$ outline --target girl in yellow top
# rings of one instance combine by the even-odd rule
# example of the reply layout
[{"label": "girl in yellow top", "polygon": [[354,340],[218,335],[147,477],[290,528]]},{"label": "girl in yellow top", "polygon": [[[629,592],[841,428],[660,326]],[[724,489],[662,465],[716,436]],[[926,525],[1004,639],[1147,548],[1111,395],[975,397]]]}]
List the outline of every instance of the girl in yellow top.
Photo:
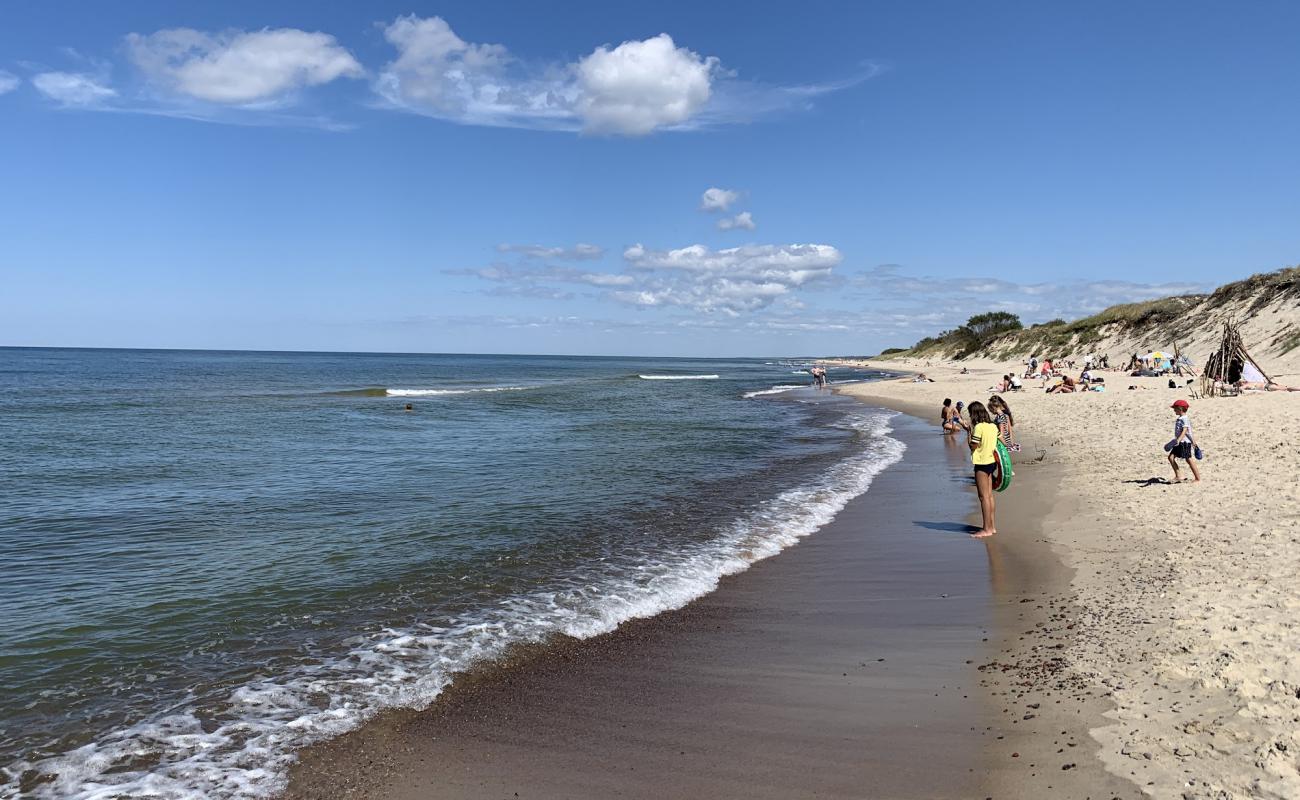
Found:
[{"label": "girl in yellow top", "polygon": [[999,437],[998,427],[994,425],[987,409],[981,402],[971,402],[968,409],[971,424],[969,439],[977,491],[981,508],[983,527],[971,535],[977,539],[995,535],[995,505],[992,479],[995,468],[997,442]]}]

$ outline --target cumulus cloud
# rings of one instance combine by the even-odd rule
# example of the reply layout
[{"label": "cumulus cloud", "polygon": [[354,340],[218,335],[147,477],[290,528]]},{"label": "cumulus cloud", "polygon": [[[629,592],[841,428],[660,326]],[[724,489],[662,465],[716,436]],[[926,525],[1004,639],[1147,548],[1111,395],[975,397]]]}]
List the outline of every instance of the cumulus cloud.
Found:
[{"label": "cumulus cloud", "polygon": [[145,35],[131,33],[126,38],[127,49],[132,61],[150,81],[178,94],[213,103],[241,105],[276,101],[297,90],[327,83],[342,77],[361,77],[364,72],[357,60],[330,35],[289,28],[226,32],[211,34],[188,28],[176,28]]},{"label": "cumulus cloud", "polygon": [[796,285],[818,278],[829,276],[833,267],[842,261],[842,254],[833,246],[821,244],[755,245],[715,250],[699,244],[672,250],[651,250],[638,243],[624,250],[624,258],[629,264],[640,269],[665,270],[718,274],[755,279],[777,278]]},{"label": "cumulus cloud", "polygon": [[398,18],[384,29],[385,38],[397,49],[398,57],[387,65],[375,83],[375,90],[393,106],[440,118],[471,124],[577,130],[599,134],[642,135],[687,121],[707,103],[717,59],[705,58],[675,44],[667,34],[610,48],[602,46],[575,63],[530,65],[515,59],[503,45],[465,42],[441,17],[422,18],[411,15]]},{"label": "cumulus cloud", "polygon": [[702,57],[686,48],[678,47],[667,33],[662,33],[646,40],[625,42],[612,49],[602,46],[580,61],[577,66],[581,96],[580,108],[585,130],[592,132],[643,135],[661,127],[683,123],[700,111],[710,98],[712,81],[719,66],[719,59]]},{"label": "cumulus cloud", "polygon": [[544,259],[573,260],[593,260],[601,258],[604,252],[604,248],[594,245],[580,242],[571,248],[502,243],[496,246],[498,251],[504,253],[517,253],[531,258]]},{"label": "cumulus cloud", "polygon": [[740,195],[737,191],[713,187],[709,187],[702,195],[701,199],[700,210],[707,212],[724,212],[739,199]]},{"label": "cumulus cloud", "polygon": [[805,106],[813,96],[851,86],[856,82],[795,87],[768,86],[741,81],[723,70],[717,57],[703,56],[675,42],[668,33],[599,47],[576,61],[529,62],[514,57],[504,45],[464,41],[442,17],[401,16],[384,28],[384,37],[398,52],[374,81],[375,92],[391,107],[463,124],[570,131],[602,135],[642,136],[663,129],[678,130],[749,121],[757,116]]},{"label": "cumulus cloud", "polygon": [[117,92],[106,84],[103,78],[86,73],[60,72],[43,72],[32,77],[32,83],[39,92],[66,107],[92,108],[116,96]]},{"label": "cumulus cloud", "polygon": [[716,227],[720,230],[725,230],[743,229],[752,231],[756,229],[756,225],[753,220],[750,212],[746,211],[740,213],[733,217],[728,217],[718,220]]},{"label": "cumulus cloud", "polygon": [[[638,244],[624,250],[625,271],[617,273],[579,270],[571,267],[494,264],[483,268],[448,270],[449,274],[473,276],[498,285],[488,293],[560,298],[572,296],[558,289],[558,284],[593,286],[598,296],[635,307],[668,307],[733,316],[774,306],[796,308],[802,307],[791,293],[829,279],[842,257],[836,248],[822,244],[755,245],[717,250],[698,245],[672,250],[653,250]],[[500,246],[529,256],[534,246]]]},{"label": "cumulus cloud", "polygon": [[0,95],[10,92],[17,88],[21,82],[18,77],[4,70],[0,70]]},{"label": "cumulus cloud", "polygon": [[717,312],[729,317],[765,308],[799,288],[830,278],[834,267],[842,261],[842,255],[835,247],[821,244],[755,245],[717,250],[698,245],[666,251],[650,250],[637,243],[624,251],[624,259],[631,268],[648,273],[637,288],[613,293],[614,300],[642,307],[678,306],[708,313]]},{"label": "cumulus cloud", "polygon": [[546,127],[548,122],[559,126],[570,118],[575,95],[559,76],[536,76],[506,73],[514,60],[503,45],[469,43],[459,37],[441,17],[422,18],[410,15],[398,18],[384,29],[385,39],[397,50],[398,56],[385,67],[374,84],[376,92],[394,107],[467,124]]}]

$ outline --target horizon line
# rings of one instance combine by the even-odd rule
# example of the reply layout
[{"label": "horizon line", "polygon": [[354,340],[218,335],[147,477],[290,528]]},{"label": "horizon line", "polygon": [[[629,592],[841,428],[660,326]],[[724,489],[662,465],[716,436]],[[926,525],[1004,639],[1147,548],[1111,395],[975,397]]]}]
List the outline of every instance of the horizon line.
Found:
[{"label": "horizon line", "polygon": [[447,356],[533,357],[542,358],[591,358],[624,359],[646,358],[659,359],[691,359],[698,360],[775,358],[786,359],[869,358],[875,357],[870,355],[768,355],[752,356],[730,355],[686,356],[643,355],[632,354],[604,355],[577,353],[519,353],[392,351],[262,349],[240,348],[147,347],[79,346],[53,345],[0,345],[0,350],[51,350],[222,353],[278,354],[329,355]]}]

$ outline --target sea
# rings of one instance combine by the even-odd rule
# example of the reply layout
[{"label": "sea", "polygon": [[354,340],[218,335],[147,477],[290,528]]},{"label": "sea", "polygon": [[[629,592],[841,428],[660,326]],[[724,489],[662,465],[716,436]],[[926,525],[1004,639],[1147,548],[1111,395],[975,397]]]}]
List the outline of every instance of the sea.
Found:
[{"label": "sea", "polygon": [[[732,575],[814,533],[904,454],[904,444],[890,435],[892,414],[812,387],[806,361],[772,359],[691,359],[0,348],[0,798],[256,798],[279,792],[296,749],[352,729],[386,708],[424,706],[453,684],[457,675],[524,646],[607,633],[626,621],[682,606]],[[866,370],[831,368],[832,385],[883,377]]]}]

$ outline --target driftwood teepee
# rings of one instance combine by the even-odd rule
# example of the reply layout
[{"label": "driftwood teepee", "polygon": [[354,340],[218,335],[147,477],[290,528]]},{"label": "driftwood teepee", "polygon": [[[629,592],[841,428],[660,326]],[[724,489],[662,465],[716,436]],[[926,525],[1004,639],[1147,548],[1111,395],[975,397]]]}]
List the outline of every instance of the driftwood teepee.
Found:
[{"label": "driftwood teepee", "polygon": [[1224,332],[1218,349],[1211,353],[1205,364],[1202,376],[1202,390],[1205,395],[1221,394],[1234,391],[1233,384],[1240,380],[1255,383],[1272,383],[1271,379],[1247,351],[1239,331],[1233,320],[1230,319],[1224,323]]}]

